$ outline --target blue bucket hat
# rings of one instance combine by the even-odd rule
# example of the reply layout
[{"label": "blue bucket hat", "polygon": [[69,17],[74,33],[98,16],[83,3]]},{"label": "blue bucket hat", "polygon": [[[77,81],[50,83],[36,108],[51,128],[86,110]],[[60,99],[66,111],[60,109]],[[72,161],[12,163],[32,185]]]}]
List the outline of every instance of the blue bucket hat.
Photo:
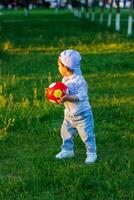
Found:
[{"label": "blue bucket hat", "polygon": [[80,67],[81,56],[79,52],[75,50],[67,49],[69,50],[66,50],[62,52],[61,53],[59,57],[60,61],[67,67],[72,70],[75,74],[80,75],[82,74]]}]

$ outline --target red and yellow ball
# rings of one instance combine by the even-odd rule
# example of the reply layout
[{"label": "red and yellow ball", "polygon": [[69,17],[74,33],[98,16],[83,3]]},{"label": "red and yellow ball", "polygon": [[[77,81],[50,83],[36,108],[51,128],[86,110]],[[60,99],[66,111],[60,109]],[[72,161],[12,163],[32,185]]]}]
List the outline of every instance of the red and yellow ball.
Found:
[{"label": "red and yellow ball", "polygon": [[57,103],[58,105],[58,100],[59,100],[68,93],[68,89],[66,85],[64,83],[60,82],[55,82],[50,85],[49,86],[46,91],[46,95],[49,100],[50,101],[54,103]]}]

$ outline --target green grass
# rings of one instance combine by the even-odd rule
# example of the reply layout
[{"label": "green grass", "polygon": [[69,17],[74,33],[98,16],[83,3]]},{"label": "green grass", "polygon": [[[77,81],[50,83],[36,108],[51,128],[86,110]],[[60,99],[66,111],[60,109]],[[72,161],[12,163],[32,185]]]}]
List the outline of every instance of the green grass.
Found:
[{"label": "green grass", "polygon": [[[133,36],[127,39],[126,34],[127,23],[123,21],[121,32],[119,33],[114,32],[114,23],[109,31],[105,22],[102,27],[98,25],[98,21],[92,23],[84,18],[80,19],[75,18],[68,12],[60,11],[58,15],[54,15],[54,10],[32,10],[29,17],[23,17],[23,11],[10,11],[4,10],[0,18],[0,200],[77,200],[134,200],[134,163],[133,159],[134,151],[134,48],[134,41]],[[82,70],[89,87],[89,94],[95,121],[95,129],[97,141],[98,161],[92,165],[84,165],[85,151],[84,145],[78,136],[75,139],[75,158],[68,160],[57,161],[54,156],[60,149],[61,142],[60,133],[60,128],[63,118],[63,106],[57,106],[47,101],[44,95],[44,90],[52,81],[60,81],[62,77],[58,74],[57,63],[57,57],[62,50],[68,48],[74,48],[80,50],[82,57]],[[123,16],[127,18],[127,13],[123,10]]]}]

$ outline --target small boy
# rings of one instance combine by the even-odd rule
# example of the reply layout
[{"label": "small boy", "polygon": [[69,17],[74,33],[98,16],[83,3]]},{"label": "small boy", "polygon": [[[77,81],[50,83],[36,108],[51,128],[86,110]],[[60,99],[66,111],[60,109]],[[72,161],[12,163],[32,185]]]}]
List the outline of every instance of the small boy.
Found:
[{"label": "small boy", "polygon": [[68,88],[69,94],[62,97],[59,103],[64,103],[65,108],[64,115],[64,120],[61,129],[61,135],[63,142],[62,147],[61,145],[61,150],[56,156],[57,159],[69,158],[74,156],[73,145],[73,138],[78,132],[81,139],[84,143],[86,148],[86,152],[87,156],[85,162],[86,163],[90,164],[95,162],[97,158],[96,149],[96,144],[94,130],[94,124],[93,117],[90,104],[89,104],[87,92],[87,84],[83,77],[81,72],[80,67],[81,56],[78,51],[69,49],[62,52],[61,53],[58,59],[59,72],[63,77],[62,81]]}]

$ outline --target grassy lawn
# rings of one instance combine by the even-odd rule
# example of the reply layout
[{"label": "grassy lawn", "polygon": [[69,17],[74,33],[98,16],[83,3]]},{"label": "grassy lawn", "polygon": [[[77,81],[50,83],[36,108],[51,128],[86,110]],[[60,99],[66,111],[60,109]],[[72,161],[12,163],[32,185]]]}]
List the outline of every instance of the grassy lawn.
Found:
[{"label": "grassy lawn", "polygon": [[[3,11],[3,15],[0,16],[0,200],[109,200],[134,200],[134,135],[134,33],[130,38],[126,37],[127,22],[123,20],[121,32],[117,34],[114,30],[114,21],[110,30],[106,26],[106,21],[103,26],[99,26],[97,20],[93,23],[83,17],[82,19],[74,18],[72,14],[66,11],[60,11],[56,16],[53,10],[37,10],[32,10],[28,17],[23,17],[23,11]],[[94,115],[97,142],[98,160],[95,164],[87,165],[84,163],[85,157],[85,148],[78,135],[75,139],[75,156],[73,159],[57,161],[54,156],[60,149],[61,142],[60,133],[60,128],[63,118],[63,106],[55,105],[47,101],[44,95],[44,89],[52,82],[61,80],[57,67],[57,58],[60,52],[68,48],[73,48],[79,50],[82,56],[82,70],[89,87],[89,91],[90,101]],[[125,9],[122,15],[127,18],[127,13]],[[97,14],[97,19],[99,18],[99,14]]]}]

